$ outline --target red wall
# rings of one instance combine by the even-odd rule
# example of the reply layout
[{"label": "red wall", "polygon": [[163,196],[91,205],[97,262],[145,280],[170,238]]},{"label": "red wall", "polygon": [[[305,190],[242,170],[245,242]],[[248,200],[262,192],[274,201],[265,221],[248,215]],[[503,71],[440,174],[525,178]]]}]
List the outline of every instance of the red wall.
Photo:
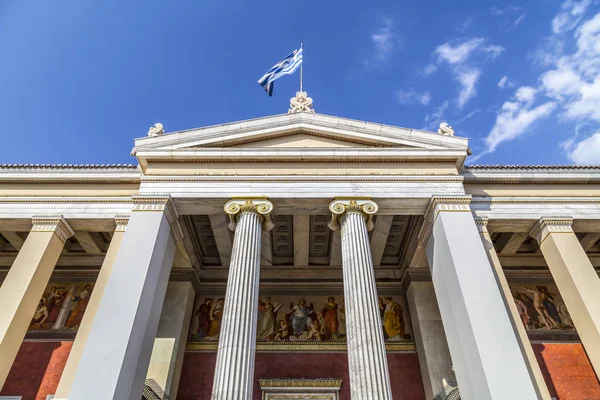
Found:
[{"label": "red wall", "polygon": [[591,365],[582,345],[574,343],[545,343],[543,344],[532,344],[533,349],[551,394],[559,400],[595,400],[600,399],[600,384]]},{"label": "red wall", "polygon": [[[347,357],[346,353],[258,353],[256,357],[255,372],[254,399],[261,399],[261,393],[257,379],[268,378],[339,378],[343,379],[341,394],[341,400],[350,399]],[[179,388],[177,400],[209,400],[211,395],[216,353],[186,353]],[[388,353],[388,359],[393,395],[395,400],[425,400],[424,393],[416,354]]]},{"label": "red wall", "polygon": [[0,392],[1,396],[9,396],[13,395],[22,396],[23,400],[45,400],[48,394],[54,394],[58,384],[72,346],[72,342],[23,342],[20,348],[15,361],[10,371],[5,384]]}]

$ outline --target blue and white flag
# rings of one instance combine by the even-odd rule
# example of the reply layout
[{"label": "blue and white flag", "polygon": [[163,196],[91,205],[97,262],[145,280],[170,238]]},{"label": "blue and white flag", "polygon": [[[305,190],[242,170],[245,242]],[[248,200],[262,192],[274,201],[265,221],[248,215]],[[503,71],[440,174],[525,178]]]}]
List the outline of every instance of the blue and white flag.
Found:
[{"label": "blue and white flag", "polygon": [[302,45],[297,49],[292,52],[292,53],[272,67],[263,77],[258,80],[258,82],[265,90],[269,96],[272,96],[273,88],[273,82],[277,79],[284,75],[291,75],[297,70],[302,63],[303,59],[302,51]]}]

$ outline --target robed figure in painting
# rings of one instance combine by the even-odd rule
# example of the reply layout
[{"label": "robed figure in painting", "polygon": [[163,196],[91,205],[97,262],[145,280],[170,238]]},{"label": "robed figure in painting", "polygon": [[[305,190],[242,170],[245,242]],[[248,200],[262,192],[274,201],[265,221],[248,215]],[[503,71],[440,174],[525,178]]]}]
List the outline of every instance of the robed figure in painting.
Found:
[{"label": "robed figure in painting", "polygon": [[48,316],[45,321],[45,323],[55,323],[57,319],[64,301],[66,297],[65,291],[63,287],[54,288],[55,290],[53,293],[51,292],[48,298],[46,305],[48,309]]},{"label": "robed figure in painting", "polygon": [[79,295],[75,296],[71,295],[71,300],[77,303],[76,304],[71,313],[66,323],[65,327],[68,329],[74,329],[78,328],[81,322],[84,315],[85,310],[89,302],[91,294],[92,286],[87,284]]},{"label": "robed figure in painting", "polygon": [[339,324],[337,312],[338,310],[338,305],[333,297],[329,297],[327,302],[324,306],[321,312],[323,316],[324,322],[324,329],[327,339],[333,339],[335,340],[339,338]]},{"label": "robed figure in painting", "polygon": [[196,333],[199,339],[203,339],[206,337],[210,328],[210,317],[211,307],[213,303],[213,298],[205,298],[204,303],[200,305],[196,313],[198,320],[198,325]]},{"label": "robed figure in painting", "polygon": [[277,333],[277,322],[276,318],[278,310],[281,308],[281,305],[276,306],[271,303],[271,298],[267,297],[264,303],[259,298],[257,326],[257,340],[273,341]]},{"label": "robed figure in painting", "polygon": [[210,324],[206,339],[211,340],[218,340],[223,312],[224,306],[224,298],[219,298],[215,304],[211,307],[210,316]]},{"label": "robed figure in painting", "polygon": [[308,325],[312,322],[312,318],[311,318],[314,313],[312,306],[310,308],[306,306],[306,302],[304,299],[300,299],[297,305],[290,304],[291,309],[288,314],[291,323],[293,336],[294,335],[297,337],[303,334],[306,330]]},{"label": "robed figure in painting", "polygon": [[404,329],[402,317],[402,307],[390,297],[386,297],[384,301],[386,305],[383,321],[383,326],[386,333],[389,338],[389,340],[393,341],[402,340],[404,337]]},{"label": "robed figure in painting", "polygon": [[47,319],[48,313],[46,305],[46,300],[43,296],[39,302],[38,306],[35,312],[30,325],[30,329],[33,328],[33,329],[38,328],[40,327],[42,323]]}]

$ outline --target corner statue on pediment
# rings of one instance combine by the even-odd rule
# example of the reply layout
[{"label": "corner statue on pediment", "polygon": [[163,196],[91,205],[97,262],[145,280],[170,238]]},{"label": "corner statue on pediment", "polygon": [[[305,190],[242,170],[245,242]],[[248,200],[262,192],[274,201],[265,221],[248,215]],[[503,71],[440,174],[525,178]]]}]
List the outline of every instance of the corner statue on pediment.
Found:
[{"label": "corner statue on pediment", "polygon": [[148,131],[148,136],[151,137],[158,136],[164,134],[164,129],[162,124],[161,123],[157,123],[153,125],[155,126],[150,127]]},{"label": "corner statue on pediment", "polygon": [[454,131],[452,127],[446,122],[442,122],[439,126],[438,133],[442,135],[453,136],[454,136]]},{"label": "corner statue on pediment", "polygon": [[290,98],[290,109],[288,110],[288,114],[302,112],[315,113],[315,110],[313,108],[313,102],[312,98],[308,97],[307,92],[302,91],[298,91],[295,97]]}]

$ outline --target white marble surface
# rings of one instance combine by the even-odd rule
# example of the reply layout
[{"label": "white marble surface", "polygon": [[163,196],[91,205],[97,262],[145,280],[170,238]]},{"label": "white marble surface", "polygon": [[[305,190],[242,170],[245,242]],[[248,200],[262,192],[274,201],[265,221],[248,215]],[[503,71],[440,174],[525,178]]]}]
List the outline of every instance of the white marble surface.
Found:
[{"label": "white marble surface", "polygon": [[259,215],[253,212],[243,212],[239,215],[236,227],[226,292],[224,309],[221,326],[212,392],[212,400],[246,400],[252,398],[256,340],[257,306],[260,272],[261,250],[261,223]]},{"label": "white marble surface", "polygon": [[367,228],[363,215],[355,212],[348,212],[341,217],[342,256],[343,264],[344,295],[346,320],[351,399],[356,400],[388,400],[392,399],[390,380],[378,303],[377,291]]}]

